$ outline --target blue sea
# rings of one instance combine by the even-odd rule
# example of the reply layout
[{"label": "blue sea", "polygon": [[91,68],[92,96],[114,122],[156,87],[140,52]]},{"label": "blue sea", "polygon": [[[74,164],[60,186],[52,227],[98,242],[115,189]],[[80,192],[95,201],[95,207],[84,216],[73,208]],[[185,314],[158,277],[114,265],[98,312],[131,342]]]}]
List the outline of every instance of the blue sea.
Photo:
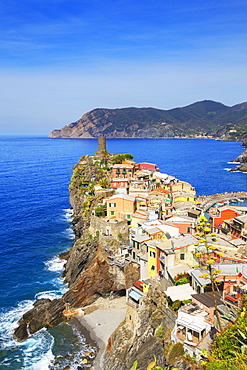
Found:
[{"label": "blue sea", "polygon": [[[17,343],[13,338],[13,330],[23,313],[31,308],[35,299],[46,297],[53,298],[61,297],[67,288],[60,277],[64,265],[57,257],[59,253],[66,251],[72,246],[74,237],[71,227],[71,210],[68,201],[68,187],[73,167],[83,154],[93,154],[97,149],[97,139],[50,139],[38,137],[0,137],[0,220],[1,224],[0,233],[0,270],[1,274],[0,295],[0,369],[13,369],[46,370],[52,364],[52,368],[62,369],[61,364],[55,365],[54,361],[68,354],[79,353],[89,349],[86,340],[66,323],[51,331],[42,330],[23,343]],[[208,139],[109,139],[106,148],[112,153],[132,153],[136,162],[142,161],[156,163],[161,171],[191,183],[196,189],[198,195],[235,191],[245,191],[247,187],[247,174],[239,172],[230,173],[226,170],[237,165],[228,162],[235,159],[244,150],[240,143],[219,141]],[[71,369],[77,369],[78,358],[74,355],[69,361]]]}]

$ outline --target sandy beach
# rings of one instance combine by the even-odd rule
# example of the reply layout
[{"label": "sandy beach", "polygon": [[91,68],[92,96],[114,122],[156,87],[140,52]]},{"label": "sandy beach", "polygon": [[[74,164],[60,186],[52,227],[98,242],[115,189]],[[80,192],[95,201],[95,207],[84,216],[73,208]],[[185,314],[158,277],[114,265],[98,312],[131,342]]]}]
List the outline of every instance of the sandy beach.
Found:
[{"label": "sandy beach", "polygon": [[72,320],[71,324],[77,326],[81,331],[86,338],[97,344],[98,350],[97,355],[94,361],[93,368],[95,370],[103,370],[103,363],[104,355],[107,343],[109,338],[113,332],[118,326],[125,318],[126,312],[126,301],[124,296],[120,298],[110,299],[105,299],[101,298],[92,305],[82,309],[86,312],[84,316],[77,316]]}]

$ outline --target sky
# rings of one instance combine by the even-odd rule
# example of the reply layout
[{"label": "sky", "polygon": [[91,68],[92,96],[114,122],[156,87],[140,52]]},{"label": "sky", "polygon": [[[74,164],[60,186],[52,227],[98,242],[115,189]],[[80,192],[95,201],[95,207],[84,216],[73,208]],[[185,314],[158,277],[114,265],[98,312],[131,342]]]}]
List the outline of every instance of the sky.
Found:
[{"label": "sky", "polygon": [[247,0],[202,0],[68,0],[8,0],[0,2],[0,135],[35,135],[48,136],[53,129],[59,129],[77,120],[85,113],[96,108],[151,107],[166,109],[184,106],[206,99],[214,100],[230,106],[247,101]]}]

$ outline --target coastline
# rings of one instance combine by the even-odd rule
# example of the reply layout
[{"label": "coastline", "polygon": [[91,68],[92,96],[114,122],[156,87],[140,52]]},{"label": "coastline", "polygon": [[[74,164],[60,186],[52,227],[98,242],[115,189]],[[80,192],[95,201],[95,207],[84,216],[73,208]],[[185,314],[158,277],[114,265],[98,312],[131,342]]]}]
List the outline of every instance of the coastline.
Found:
[{"label": "coastline", "polygon": [[79,331],[86,337],[87,341],[91,344],[96,345],[97,349],[97,353],[93,363],[92,369],[97,370],[102,370],[103,366],[104,356],[108,340],[113,332],[126,317],[126,301],[125,297],[121,297],[112,299],[108,298],[107,299],[101,298],[91,305],[84,308],[85,316],[77,316],[73,318],[70,322],[71,326],[76,326]]}]

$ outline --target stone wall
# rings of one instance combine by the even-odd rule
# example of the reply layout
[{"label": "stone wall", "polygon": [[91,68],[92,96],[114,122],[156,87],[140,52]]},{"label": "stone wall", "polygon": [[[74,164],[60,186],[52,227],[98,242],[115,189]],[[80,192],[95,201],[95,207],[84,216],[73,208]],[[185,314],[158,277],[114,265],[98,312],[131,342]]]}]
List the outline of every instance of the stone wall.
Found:
[{"label": "stone wall", "polygon": [[121,234],[123,238],[128,238],[128,228],[127,221],[125,220],[120,220],[118,221],[114,219],[110,220],[106,218],[100,218],[92,215],[89,229],[89,233],[95,236],[97,231],[99,231],[101,235],[102,234],[108,235],[118,239],[118,235]]}]

